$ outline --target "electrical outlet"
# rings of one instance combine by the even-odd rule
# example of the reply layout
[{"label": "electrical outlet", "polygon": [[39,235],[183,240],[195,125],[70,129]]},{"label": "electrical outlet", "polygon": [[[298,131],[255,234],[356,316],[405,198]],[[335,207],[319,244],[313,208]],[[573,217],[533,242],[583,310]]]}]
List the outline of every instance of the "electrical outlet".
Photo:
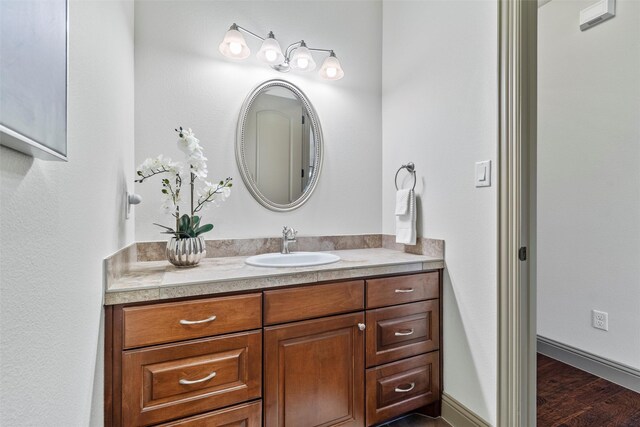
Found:
[{"label": "electrical outlet", "polygon": [[608,331],[608,313],[596,310],[592,310],[592,325],[594,328],[603,330]]}]

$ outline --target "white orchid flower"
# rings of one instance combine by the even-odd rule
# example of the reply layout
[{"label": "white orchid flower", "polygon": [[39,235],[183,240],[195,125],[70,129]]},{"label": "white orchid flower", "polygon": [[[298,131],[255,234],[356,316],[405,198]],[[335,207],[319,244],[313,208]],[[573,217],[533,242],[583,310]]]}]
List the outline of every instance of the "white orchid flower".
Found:
[{"label": "white orchid flower", "polygon": [[[136,182],[140,183],[158,174],[165,174],[162,180],[162,191],[161,206],[164,211],[173,215],[177,221],[181,212],[189,212],[189,209],[183,210],[181,204],[182,185],[187,183],[192,188],[184,194],[192,195],[189,199],[191,216],[209,206],[218,206],[230,196],[231,177],[216,184],[204,180],[208,174],[207,160],[200,142],[191,129],[175,129],[180,134],[176,145],[185,155],[185,162],[173,162],[170,158],[160,155],[155,158],[147,158],[138,168]],[[197,178],[203,180],[204,186],[198,188]],[[193,193],[198,194],[198,199],[194,200]],[[174,228],[178,229],[178,222]]]}]

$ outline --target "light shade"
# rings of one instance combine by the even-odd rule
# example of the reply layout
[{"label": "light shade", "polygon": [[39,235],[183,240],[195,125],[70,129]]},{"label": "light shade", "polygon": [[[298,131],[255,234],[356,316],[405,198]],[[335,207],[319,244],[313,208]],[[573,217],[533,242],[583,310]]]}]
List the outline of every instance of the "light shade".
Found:
[{"label": "light shade", "polygon": [[291,67],[297,70],[302,71],[310,71],[315,70],[316,64],[309,50],[303,40],[300,46],[296,48],[290,62]]},{"label": "light shade", "polygon": [[225,56],[232,59],[245,59],[250,55],[250,51],[242,34],[238,30],[236,24],[233,24],[226,34],[223,40],[219,46],[219,51]]},{"label": "light shade", "polygon": [[263,42],[261,47],[257,54],[258,59],[268,64],[273,65],[280,64],[284,62],[284,56],[282,52],[281,48],[278,42],[275,38],[273,32],[270,32],[267,38]]},{"label": "light shade", "polygon": [[344,72],[338,60],[332,50],[329,57],[326,58],[322,65],[319,73],[322,78],[329,80],[338,80],[344,77]]}]

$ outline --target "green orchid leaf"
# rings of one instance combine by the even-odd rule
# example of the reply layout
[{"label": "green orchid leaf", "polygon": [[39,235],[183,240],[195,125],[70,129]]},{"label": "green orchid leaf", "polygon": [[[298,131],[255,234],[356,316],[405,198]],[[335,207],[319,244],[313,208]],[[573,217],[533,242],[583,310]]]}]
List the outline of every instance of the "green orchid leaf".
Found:
[{"label": "green orchid leaf", "polygon": [[199,235],[210,231],[213,229],[213,225],[211,224],[206,224],[200,227],[195,230],[195,237],[199,236]]},{"label": "green orchid leaf", "polygon": [[179,223],[179,229],[178,231],[182,232],[186,232],[190,227],[189,228],[190,223],[190,219],[189,215],[185,214],[180,218]]},{"label": "green orchid leaf", "polygon": [[163,228],[167,230],[171,233],[172,233],[176,232],[171,228],[157,223],[152,223],[155,225]]}]

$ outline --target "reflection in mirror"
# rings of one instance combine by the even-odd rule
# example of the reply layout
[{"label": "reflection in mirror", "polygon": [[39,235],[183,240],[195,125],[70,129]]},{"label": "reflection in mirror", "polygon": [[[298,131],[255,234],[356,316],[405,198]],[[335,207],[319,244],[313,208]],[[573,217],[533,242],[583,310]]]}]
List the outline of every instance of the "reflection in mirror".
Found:
[{"label": "reflection in mirror", "polygon": [[278,211],[295,209],[307,200],[317,182],[321,161],[322,138],[318,121],[311,105],[303,93],[296,86],[281,80],[273,80],[264,83],[254,90],[246,100],[240,116],[236,146],[238,165],[245,183],[256,199],[267,208]]}]

